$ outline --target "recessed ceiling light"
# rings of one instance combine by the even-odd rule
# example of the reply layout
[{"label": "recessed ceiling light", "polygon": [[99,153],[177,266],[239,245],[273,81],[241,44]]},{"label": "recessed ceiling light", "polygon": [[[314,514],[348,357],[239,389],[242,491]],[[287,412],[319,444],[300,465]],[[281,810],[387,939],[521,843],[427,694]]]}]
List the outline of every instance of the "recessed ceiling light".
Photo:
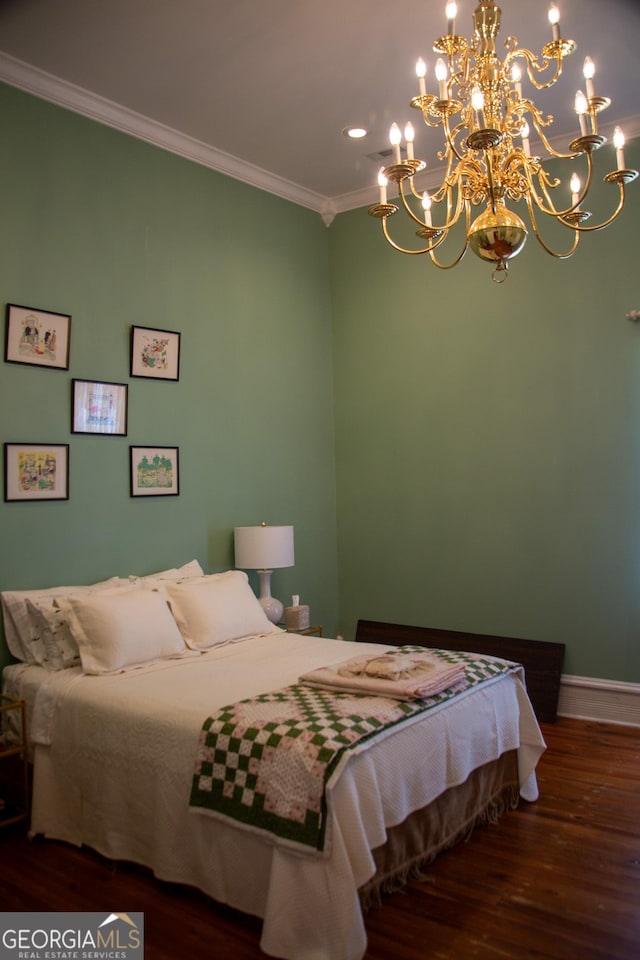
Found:
[{"label": "recessed ceiling light", "polygon": [[345,127],[342,132],[344,136],[353,139],[361,139],[367,136],[368,132],[365,128],[361,127],[353,126],[355,127]]}]

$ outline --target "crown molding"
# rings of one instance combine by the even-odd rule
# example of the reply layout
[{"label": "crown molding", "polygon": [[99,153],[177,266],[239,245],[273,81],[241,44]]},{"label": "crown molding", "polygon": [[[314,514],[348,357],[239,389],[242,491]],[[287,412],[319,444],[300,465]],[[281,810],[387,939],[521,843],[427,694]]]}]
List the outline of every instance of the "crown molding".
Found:
[{"label": "crown molding", "polygon": [[43,71],[0,51],[0,81],[149,143],[245,183],[320,213],[324,217],[330,201],[325,197],[182,133]]}]

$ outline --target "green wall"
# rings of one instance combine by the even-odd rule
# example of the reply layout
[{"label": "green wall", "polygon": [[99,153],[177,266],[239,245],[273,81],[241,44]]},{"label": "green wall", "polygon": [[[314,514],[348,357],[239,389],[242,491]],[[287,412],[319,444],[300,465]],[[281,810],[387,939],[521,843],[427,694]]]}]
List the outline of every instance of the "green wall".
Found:
[{"label": "green wall", "polygon": [[[615,226],[585,239],[576,257],[563,263],[549,258],[531,238],[502,288],[491,283],[489,270],[470,254],[450,273],[390,250],[365,208],[338,216],[328,232],[318,215],[2,85],[0,105],[5,147],[0,154],[3,229],[0,235],[0,299],[73,315],[70,371],[1,363],[0,418],[2,441],[70,442],[72,495],[68,502],[0,503],[0,590],[147,572],[196,558],[211,572],[232,565],[232,526],[264,520],[296,525],[296,567],[274,573],[274,593],[284,599],[298,591],[328,632],[352,635],[359,616],[566,642],[566,673],[640,682],[640,438],[640,326],[625,321],[625,313],[640,306],[637,292],[639,185],[630,186],[628,206]],[[87,437],[70,434],[71,377],[129,382],[129,437]],[[182,364],[178,384],[128,378],[131,323],[182,331]],[[182,492],[178,498],[129,498],[129,443],[180,446]],[[626,148],[628,165],[640,167],[638,142]]]},{"label": "green wall", "polygon": [[[233,565],[232,530],[235,525],[269,522],[295,525],[296,566],[273,573],[273,594],[286,601],[294,591],[311,604],[313,619],[331,633],[337,629],[336,520],[328,234],[318,215],[11,88],[0,85],[0,113],[4,147],[0,154],[0,301],[72,314],[70,371],[0,363],[0,433],[2,441],[70,443],[70,501],[0,503],[0,590],[92,581],[115,574],[145,573],[198,558],[207,571],[221,570]],[[70,433],[70,398],[72,377],[130,383],[128,437],[81,436]],[[129,378],[129,338],[132,323],[182,332],[181,370],[179,383]],[[142,499],[129,497],[129,444],[179,446],[181,468],[179,497]]]},{"label": "green wall", "polygon": [[[637,182],[628,188],[629,204],[617,223],[584,239],[575,258],[562,262],[546,255],[531,236],[503,286],[492,284],[489,269],[470,253],[454,271],[439,271],[424,258],[403,256],[386,245],[379,226],[363,209],[340,215],[331,229],[341,625],[350,636],[358,617],[566,642],[565,673],[640,682],[640,326],[625,320],[625,313],[640,306],[638,286],[640,189]],[[627,165],[640,167],[638,142],[626,148]],[[603,163],[613,167],[612,147],[601,150]],[[615,188],[600,184],[610,197],[615,202]]]}]

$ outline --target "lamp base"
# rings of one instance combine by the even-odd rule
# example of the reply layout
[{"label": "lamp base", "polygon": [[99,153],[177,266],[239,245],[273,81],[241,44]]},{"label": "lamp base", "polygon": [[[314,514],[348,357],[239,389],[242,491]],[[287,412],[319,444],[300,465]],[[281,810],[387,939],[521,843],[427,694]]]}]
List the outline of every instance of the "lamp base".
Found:
[{"label": "lamp base", "polygon": [[274,624],[279,622],[283,619],[284,608],[283,603],[272,596],[270,582],[272,570],[258,570],[260,585],[260,589],[259,602],[263,609],[268,619]]}]

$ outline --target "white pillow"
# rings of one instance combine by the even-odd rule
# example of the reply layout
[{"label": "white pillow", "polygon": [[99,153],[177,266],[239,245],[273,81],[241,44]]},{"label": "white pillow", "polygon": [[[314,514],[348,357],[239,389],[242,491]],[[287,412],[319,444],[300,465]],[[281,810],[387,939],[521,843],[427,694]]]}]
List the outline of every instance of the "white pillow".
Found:
[{"label": "white pillow", "polygon": [[189,583],[166,583],[166,589],[172,611],[181,633],[187,645],[193,649],[200,650],[252,635],[270,633],[277,629],[268,619],[250,586],[246,572],[235,570],[209,576]]},{"label": "white pillow", "polygon": [[58,602],[61,612],[67,617],[71,631],[78,645],[83,671],[88,674],[101,674],[121,671],[129,667],[185,654],[184,642],[162,591],[133,587],[85,596],[79,595],[59,598]]},{"label": "white pillow", "polygon": [[129,580],[133,582],[139,581],[168,580],[174,581],[189,577],[204,576],[204,572],[199,562],[195,559],[178,568],[173,568],[140,577],[136,575],[130,575]]},{"label": "white pillow", "polygon": [[61,586],[35,590],[13,591],[4,591],[1,595],[5,636],[8,648],[16,659],[29,663],[46,663],[47,654],[38,629],[35,625],[27,607],[27,599],[36,605],[45,600],[51,600],[55,597],[72,594],[78,594],[114,588],[129,583],[114,576],[108,580],[87,586]]}]

